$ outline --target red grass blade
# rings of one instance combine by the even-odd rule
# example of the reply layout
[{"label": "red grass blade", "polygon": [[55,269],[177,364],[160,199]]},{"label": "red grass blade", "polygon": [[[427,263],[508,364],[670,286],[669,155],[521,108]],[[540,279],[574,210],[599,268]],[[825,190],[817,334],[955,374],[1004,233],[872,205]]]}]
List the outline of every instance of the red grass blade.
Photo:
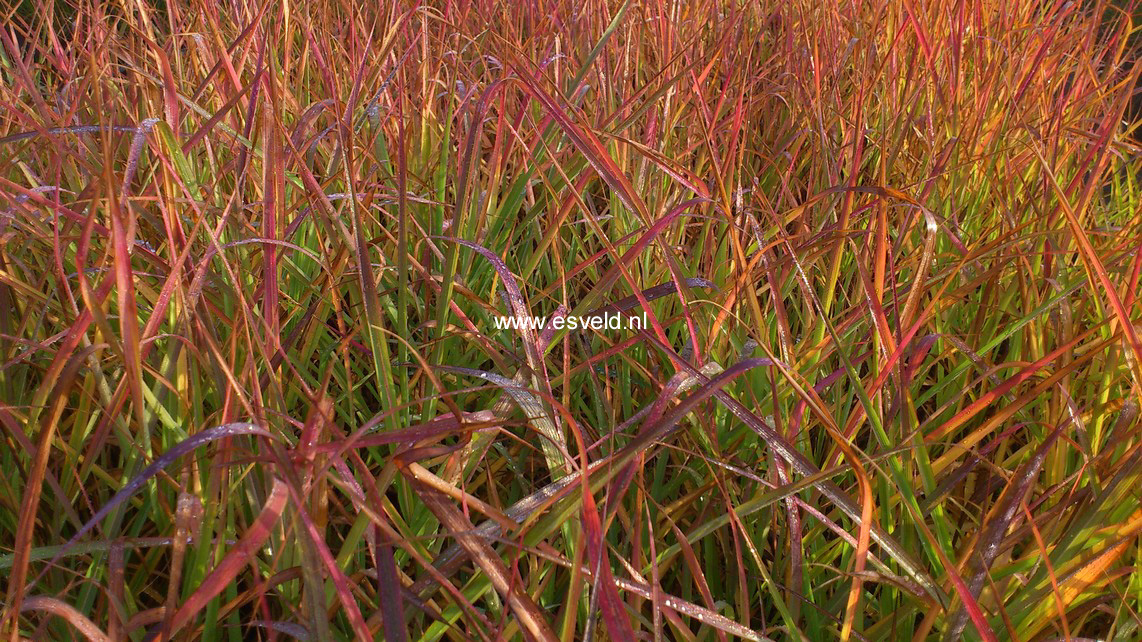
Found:
[{"label": "red grass blade", "polygon": [[[241,570],[249,565],[278,522],[289,496],[287,484],[276,478],[260,514],[234,547],[230,550],[180,607],[171,620],[171,632],[177,632],[197,617],[210,601],[230,584]],[[314,614],[319,617],[324,614]]]}]

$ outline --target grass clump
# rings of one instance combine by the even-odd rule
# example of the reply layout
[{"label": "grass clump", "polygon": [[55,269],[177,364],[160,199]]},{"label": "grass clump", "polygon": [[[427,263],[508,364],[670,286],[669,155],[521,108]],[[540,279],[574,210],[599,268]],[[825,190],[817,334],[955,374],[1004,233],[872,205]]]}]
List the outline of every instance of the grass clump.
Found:
[{"label": "grass clump", "polygon": [[[1139,635],[1140,427],[1142,231],[1134,3],[992,2],[584,2],[492,3],[208,2],[128,3],[28,0],[0,6],[0,468],[0,631],[12,639],[797,639],[1134,639]],[[556,330],[556,316],[645,318],[644,328]],[[546,318],[541,329],[498,329],[502,316]]]}]

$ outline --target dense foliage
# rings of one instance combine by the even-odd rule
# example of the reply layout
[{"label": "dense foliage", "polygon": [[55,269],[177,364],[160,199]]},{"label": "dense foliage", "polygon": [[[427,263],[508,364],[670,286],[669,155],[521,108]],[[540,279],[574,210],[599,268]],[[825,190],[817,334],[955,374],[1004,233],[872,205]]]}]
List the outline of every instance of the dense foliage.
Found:
[{"label": "dense foliage", "polygon": [[[979,0],[755,1],[697,0],[466,2],[8,0],[0,3],[0,584],[0,634],[16,639],[778,639],[1139,639],[1142,344],[1142,190],[1133,95],[1140,74],[1131,4]],[[646,315],[647,329],[497,330],[497,316]]]}]

